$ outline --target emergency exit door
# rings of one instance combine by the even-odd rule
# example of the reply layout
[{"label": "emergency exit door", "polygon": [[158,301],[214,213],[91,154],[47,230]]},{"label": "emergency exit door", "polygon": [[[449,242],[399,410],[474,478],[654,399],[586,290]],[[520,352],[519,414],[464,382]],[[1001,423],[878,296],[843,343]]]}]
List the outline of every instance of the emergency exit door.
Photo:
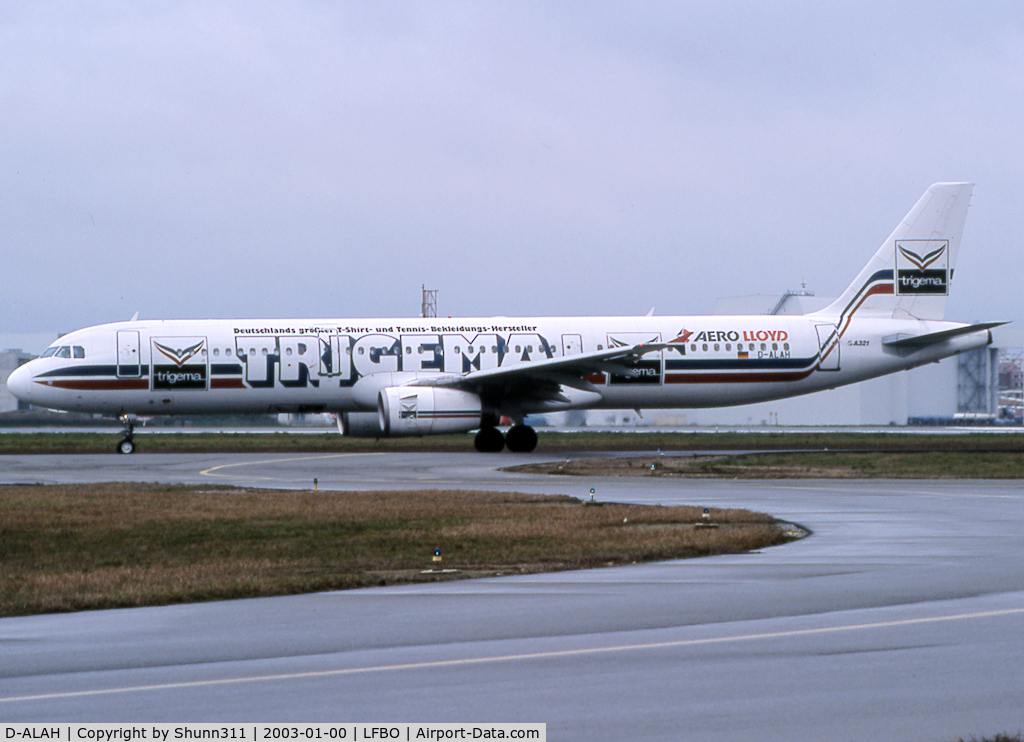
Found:
[{"label": "emergency exit door", "polygon": [[123,378],[136,378],[141,377],[140,340],[138,331],[117,331],[117,376]]},{"label": "emergency exit door", "polygon": [[563,357],[566,357],[580,354],[583,352],[581,335],[577,334],[562,334]]}]

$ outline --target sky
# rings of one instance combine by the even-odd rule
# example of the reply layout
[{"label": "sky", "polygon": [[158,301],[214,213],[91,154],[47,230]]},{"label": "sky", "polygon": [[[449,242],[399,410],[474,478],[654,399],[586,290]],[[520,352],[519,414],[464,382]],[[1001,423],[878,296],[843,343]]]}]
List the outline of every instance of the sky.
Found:
[{"label": "sky", "polygon": [[0,346],[39,352],[60,332],[130,318],[414,317],[420,312],[421,286],[437,290],[439,316],[708,314],[718,298],[806,288],[820,296],[838,296],[931,182],[976,182],[946,318],[1024,322],[1024,208],[1024,3],[1014,2],[703,2],[229,2],[36,2],[0,4]]}]

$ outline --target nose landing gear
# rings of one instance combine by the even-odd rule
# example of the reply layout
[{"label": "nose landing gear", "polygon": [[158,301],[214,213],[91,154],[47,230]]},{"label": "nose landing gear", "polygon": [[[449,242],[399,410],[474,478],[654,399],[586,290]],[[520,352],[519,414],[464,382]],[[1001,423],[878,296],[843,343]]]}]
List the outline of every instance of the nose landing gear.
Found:
[{"label": "nose landing gear", "polygon": [[134,453],[136,447],[133,438],[135,419],[126,415],[122,417],[124,425],[122,432],[122,439],[117,443],[116,452],[120,454],[129,454]]}]

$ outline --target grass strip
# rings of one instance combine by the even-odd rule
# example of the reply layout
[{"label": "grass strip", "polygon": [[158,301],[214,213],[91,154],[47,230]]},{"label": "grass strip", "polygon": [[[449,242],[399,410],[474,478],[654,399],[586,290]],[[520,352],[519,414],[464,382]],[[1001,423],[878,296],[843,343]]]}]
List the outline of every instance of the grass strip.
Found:
[{"label": "grass strip", "polygon": [[875,478],[900,479],[1024,479],[1024,451],[943,450],[938,451],[815,451],[703,456],[653,456],[599,459],[591,458],[509,467],[510,471],[583,476],[620,476],[763,479],[865,479]]},{"label": "grass strip", "polygon": [[[1004,433],[975,433],[951,435],[902,433],[776,433],[630,432],[568,433],[540,432],[537,451],[557,454],[585,450],[630,451],[669,451],[824,450],[905,452],[948,451],[1024,452],[1024,434]],[[286,453],[297,452],[320,453],[381,451],[432,452],[473,452],[473,436],[469,434],[390,439],[350,439],[333,432],[294,434],[277,432],[255,433],[149,433],[142,430],[135,433],[139,453]],[[0,433],[0,455],[112,453],[120,436],[116,431],[108,433],[72,432]]]},{"label": "grass strip", "polygon": [[[797,536],[766,515],[743,510],[710,510],[718,529],[700,528],[701,508],[585,503],[571,497],[468,491],[358,492],[250,490],[225,487],[115,483],[82,485],[0,485],[0,616],[229,599],[469,577],[562,570],[750,551],[790,541]],[[437,572],[433,550],[441,549],[443,568],[458,572]]]}]

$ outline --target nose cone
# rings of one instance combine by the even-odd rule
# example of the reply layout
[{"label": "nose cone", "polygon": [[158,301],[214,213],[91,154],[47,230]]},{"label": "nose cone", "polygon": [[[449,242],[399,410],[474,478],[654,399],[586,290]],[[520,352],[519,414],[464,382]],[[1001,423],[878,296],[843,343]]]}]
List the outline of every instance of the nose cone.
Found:
[{"label": "nose cone", "polygon": [[28,403],[32,402],[32,388],[34,385],[32,378],[32,374],[29,368],[31,361],[15,369],[9,376],[7,380],[7,387],[11,394],[21,401]]}]

